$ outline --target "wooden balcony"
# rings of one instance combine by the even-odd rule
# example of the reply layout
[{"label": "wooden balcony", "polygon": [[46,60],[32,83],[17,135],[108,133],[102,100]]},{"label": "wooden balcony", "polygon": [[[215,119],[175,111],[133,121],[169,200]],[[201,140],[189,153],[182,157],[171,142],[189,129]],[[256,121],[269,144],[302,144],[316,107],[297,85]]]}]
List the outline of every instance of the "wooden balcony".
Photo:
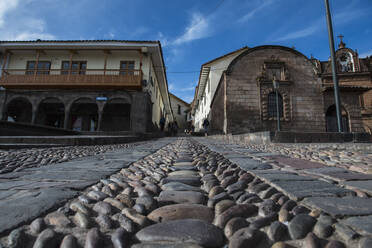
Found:
[{"label": "wooden balcony", "polygon": [[124,70],[114,69],[116,70],[108,69],[105,70],[101,69],[89,69],[78,71],[69,71],[57,69],[32,71],[28,70],[8,69],[9,70],[4,70],[0,79],[0,86],[10,89],[60,89],[74,89],[78,88],[91,89],[131,89],[140,90],[142,87],[142,70]]}]

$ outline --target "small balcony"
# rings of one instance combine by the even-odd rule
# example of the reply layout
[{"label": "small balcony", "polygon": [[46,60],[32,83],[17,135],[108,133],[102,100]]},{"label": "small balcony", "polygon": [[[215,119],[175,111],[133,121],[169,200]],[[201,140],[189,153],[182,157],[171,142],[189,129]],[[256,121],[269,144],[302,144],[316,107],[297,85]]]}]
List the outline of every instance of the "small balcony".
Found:
[{"label": "small balcony", "polygon": [[91,89],[127,89],[140,90],[142,87],[142,70],[102,69],[88,69],[77,71],[73,71],[57,69],[43,70],[36,70],[38,71],[23,69],[7,69],[2,72],[0,80],[0,86],[9,89],[74,89],[78,88]]}]

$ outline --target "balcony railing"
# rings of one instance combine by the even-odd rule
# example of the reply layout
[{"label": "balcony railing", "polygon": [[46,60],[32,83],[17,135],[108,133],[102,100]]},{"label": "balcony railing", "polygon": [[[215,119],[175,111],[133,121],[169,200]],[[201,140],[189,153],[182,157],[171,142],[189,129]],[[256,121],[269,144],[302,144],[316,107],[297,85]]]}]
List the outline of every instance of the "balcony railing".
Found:
[{"label": "balcony railing", "polygon": [[0,80],[0,86],[7,88],[31,88],[29,89],[38,88],[89,88],[93,89],[98,88],[126,88],[141,89],[142,75],[142,71],[140,70],[100,69],[89,69],[77,71],[57,69],[45,70],[36,70],[38,71],[23,69],[8,69],[3,71]]}]

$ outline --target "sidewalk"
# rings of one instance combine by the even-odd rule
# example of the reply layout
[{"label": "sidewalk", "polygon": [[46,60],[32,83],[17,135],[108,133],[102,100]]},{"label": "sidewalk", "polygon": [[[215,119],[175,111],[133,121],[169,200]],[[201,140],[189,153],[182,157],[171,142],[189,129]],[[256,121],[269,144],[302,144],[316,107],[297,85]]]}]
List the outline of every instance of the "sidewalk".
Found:
[{"label": "sidewalk", "polygon": [[161,139],[154,141],[150,141],[145,144],[140,145],[120,151],[110,152],[94,156],[78,159],[72,161],[35,168],[26,169],[19,172],[0,174],[0,233],[10,230],[35,218],[52,209],[56,209],[69,199],[78,195],[80,191],[106,177],[124,168],[128,167],[131,163],[152,153],[169,143],[172,139]]}]

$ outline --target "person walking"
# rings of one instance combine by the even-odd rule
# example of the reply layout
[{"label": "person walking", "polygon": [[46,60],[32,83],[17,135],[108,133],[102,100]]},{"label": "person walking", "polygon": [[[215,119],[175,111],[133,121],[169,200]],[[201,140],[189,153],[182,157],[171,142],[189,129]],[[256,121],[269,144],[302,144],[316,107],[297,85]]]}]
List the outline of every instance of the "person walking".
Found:
[{"label": "person walking", "polygon": [[177,136],[178,129],[178,125],[177,121],[174,121],[173,124],[173,129],[172,127],[173,135],[173,136]]},{"label": "person walking", "polygon": [[165,131],[164,130],[165,124],[165,122],[166,121],[163,115],[160,119],[159,123],[160,125],[161,132]]},{"label": "person walking", "polygon": [[203,122],[203,127],[205,134],[205,136],[208,136],[208,131],[209,123],[208,118],[205,118]]}]

